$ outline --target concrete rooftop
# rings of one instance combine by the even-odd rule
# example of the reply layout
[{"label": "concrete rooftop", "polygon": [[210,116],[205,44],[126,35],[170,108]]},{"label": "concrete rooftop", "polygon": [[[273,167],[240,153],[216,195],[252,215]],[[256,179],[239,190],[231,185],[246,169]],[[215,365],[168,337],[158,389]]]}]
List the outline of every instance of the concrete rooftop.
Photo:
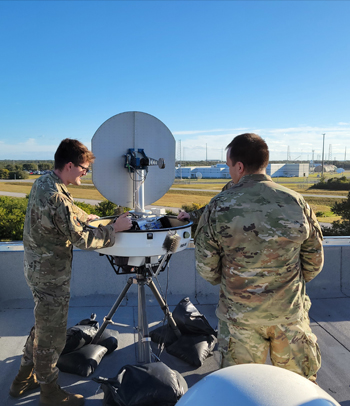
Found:
[{"label": "concrete rooftop", "polygon": [[[322,366],[318,375],[318,385],[343,406],[350,406],[350,238],[327,238],[324,243],[325,249],[325,267],[321,274],[306,286],[313,303],[310,313],[313,331],[317,335],[322,354]],[[31,294],[24,280],[23,273],[23,246],[19,243],[0,243],[0,378],[0,405],[38,405],[39,391],[35,391],[23,398],[13,399],[8,394],[9,387],[18,370],[23,346],[34,321]],[[73,263],[72,294],[68,323],[69,328],[85,318],[89,318],[91,313],[96,313],[98,321],[102,324],[103,317],[107,315],[129,276],[115,275],[106,258],[95,253],[75,250]],[[98,384],[92,381],[92,377],[114,377],[125,364],[137,364],[137,286],[133,285],[113,318],[120,325],[107,327],[119,331],[119,346],[112,354],[105,356],[94,373],[87,378],[60,372],[60,385],[74,392],[84,395],[86,406],[102,405],[103,394]],[[213,327],[217,328],[217,320],[215,314],[218,292],[218,287],[212,287],[195,273],[193,248],[189,248],[172,256],[169,269],[158,276],[164,294],[168,283],[167,296],[171,310],[184,297],[188,296],[195,305],[206,317]],[[160,357],[164,363],[182,374],[190,387],[205,376],[218,368],[218,353],[214,350],[214,355],[208,358],[202,367],[196,368],[168,354],[164,351]],[[161,309],[147,286],[147,313],[150,330],[164,319]],[[156,346],[152,344],[153,350],[157,351]]]}]

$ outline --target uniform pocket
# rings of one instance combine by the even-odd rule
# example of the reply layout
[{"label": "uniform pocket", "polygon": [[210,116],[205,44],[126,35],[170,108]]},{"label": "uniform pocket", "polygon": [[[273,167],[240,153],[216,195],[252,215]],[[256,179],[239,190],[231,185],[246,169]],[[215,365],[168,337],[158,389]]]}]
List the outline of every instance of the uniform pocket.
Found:
[{"label": "uniform pocket", "polygon": [[305,333],[304,350],[304,359],[302,363],[302,366],[304,374],[308,379],[317,373],[321,366],[321,354],[319,346],[317,342],[316,336],[312,333]]}]

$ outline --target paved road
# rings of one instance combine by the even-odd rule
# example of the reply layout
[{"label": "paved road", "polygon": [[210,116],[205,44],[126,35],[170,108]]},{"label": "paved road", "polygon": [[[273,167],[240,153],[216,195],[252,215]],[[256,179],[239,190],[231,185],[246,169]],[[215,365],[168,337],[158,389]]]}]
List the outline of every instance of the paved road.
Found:
[{"label": "paved road", "polygon": [[341,198],[346,199],[347,197],[347,195],[329,195],[313,194],[302,194],[302,196],[311,197],[316,197],[333,198]]},{"label": "paved road", "polygon": [[12,192],[0,191],[0,195],[13,197],[17,197],[21,198],[26,197],[26,194],[24,193],[18,193]]}]

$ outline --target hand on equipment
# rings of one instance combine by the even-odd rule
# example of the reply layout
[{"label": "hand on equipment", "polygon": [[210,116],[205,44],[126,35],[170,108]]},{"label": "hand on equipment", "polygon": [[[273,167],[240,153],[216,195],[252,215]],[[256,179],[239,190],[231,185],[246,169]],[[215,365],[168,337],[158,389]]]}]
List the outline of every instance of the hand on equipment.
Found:
[{"label": "hand on equipment", "polygon": [[186,212],[184,211],[180,211],[177,217],[178,220],[187,220],[185,219],[189,220],[190,219],[190,215]]},{"label": "hand on equipment", "polygon": [[115,232],[118,232],[128,230],[130,229],[132,225],[132,221],[130,217],[126,217],[129,215],[129,212],[126,212],[119,216],[113,224]]},{"label": "hand on equipment", "polygon": [[89,214],[87,218],[87,222],[89,222],[96,219],[100,218],[100,217],[94,214]]}]

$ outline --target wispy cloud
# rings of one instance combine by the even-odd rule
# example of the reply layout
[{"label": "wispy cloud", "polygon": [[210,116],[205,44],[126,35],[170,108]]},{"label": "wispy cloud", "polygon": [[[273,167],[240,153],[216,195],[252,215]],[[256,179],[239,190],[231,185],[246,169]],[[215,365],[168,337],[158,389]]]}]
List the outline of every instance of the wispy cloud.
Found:
[{"label": "wispy cloud", "polygon": [[[226,159],[225,148],[236,135],[246,132],[257,133],[265,139],[269,147],[271,160],[286,159],[288,154],[293,159],[309,159],[321,157],[323,145],[323,134],[326,134],[324,147],[325,157],[331,151],[333,159],[343,160],[345,153],[345,148],[350,152],[350,124],[344,122],[329,127],[308,126],[277,128],[221,128],[177,131],[173,133],[177,142],[176,159],[189,160],[214,159]],[[52,159],[60,141],[52,138],[38,136],[19,141],[0,141],[0,159]],[[91,148],[90,139],[80,139],[87,147]]]},{"label": "wispy cloud", "polygon": [[[316,127],[308,126],[277,128],[253,128],[227,129],[188,131],[179,131],[174,133],[176,139],[181,142],[181,158],[185,160],[213,159],[225,159],[225,148],[235,136],[243,132],[251,132],[259,134],[263,138],[264,138],[269,146],[271,160],[286,159],[288,154],[294,159],[312,159],[312,155],[316,160],[321,155],[323,147],[323,134],[325,134],[325,142],[324,149],[326,157],[331,152],[333,159],[344,159],[345,146],[350,150],[350,124],[343,123],[337,125],[326,127]],[[180,144],[178,141],[177,150],[177,159],[179,159],[180,153]],[[182,140],[181,135],[184,134],[191,135]]]},{"label": "wispy cloud", "polygon": [[[57,139],[50,138],[49,140],[45,137],[39,136],[35,138],[29,138],[22,141],[12,143],[8,141],[0,141],[0,159],[21,160],[29,160],[44,159],[53,160],[56,151],[58,146],[62,139],[61,138]],[[80,141],[90,149],[91,149],[91,139],[80,139]]]},{"label": "wispy cloud", "polygon": [[0,159],[53,159],[53,157],[58,145],[50,145],[41,141],[38,142],[35,138],[30,138],[25,141],[16,143],[11,143],[0,141]]}]

